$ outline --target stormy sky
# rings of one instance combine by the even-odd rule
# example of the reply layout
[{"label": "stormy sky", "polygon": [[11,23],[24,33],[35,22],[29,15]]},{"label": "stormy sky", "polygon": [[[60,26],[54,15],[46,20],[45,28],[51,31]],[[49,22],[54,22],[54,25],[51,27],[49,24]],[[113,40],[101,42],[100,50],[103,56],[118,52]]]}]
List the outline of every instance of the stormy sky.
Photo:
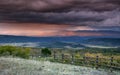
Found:
[{"label": "stormy sky", "polygon": [[34,36],[111,36],[109,37],[113,36],[120,37],[120,0],[0,0],[0,34],[3,35],[15,35]]}]

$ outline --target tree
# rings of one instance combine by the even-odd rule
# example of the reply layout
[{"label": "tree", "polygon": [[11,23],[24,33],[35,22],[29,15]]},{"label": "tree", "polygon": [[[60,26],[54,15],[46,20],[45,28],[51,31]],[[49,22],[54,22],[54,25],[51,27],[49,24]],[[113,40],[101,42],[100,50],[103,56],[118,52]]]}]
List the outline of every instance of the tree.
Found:
[{"label": "tree", "polygon": [[50,56],[51,55],[51,51],[47,48],[43,48],[41,51],[42,55],[45,56]]}]

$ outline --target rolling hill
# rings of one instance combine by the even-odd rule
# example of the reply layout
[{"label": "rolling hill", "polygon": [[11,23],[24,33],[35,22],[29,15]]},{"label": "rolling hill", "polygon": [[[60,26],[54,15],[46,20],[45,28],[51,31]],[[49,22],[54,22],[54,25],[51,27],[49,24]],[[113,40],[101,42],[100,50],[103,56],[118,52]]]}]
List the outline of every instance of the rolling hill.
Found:
[{"label": "rolling hill", "polygon": [[77,36],[61,37],[34,37],[20,36],[4,35],[0,35],[0,45],[12,45],[17,46],[32,47],[42,47],[57,48],[78,48],[93,47],[97,47],[101,46],[106,47],[120,47],[120,38],[116,38],[104,37],[83,37]]}]

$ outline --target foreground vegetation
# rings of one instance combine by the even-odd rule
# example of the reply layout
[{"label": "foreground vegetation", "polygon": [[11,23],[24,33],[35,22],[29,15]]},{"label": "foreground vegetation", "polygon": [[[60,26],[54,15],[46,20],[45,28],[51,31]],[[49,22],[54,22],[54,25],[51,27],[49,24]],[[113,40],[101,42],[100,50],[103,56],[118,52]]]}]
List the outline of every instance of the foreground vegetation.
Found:
[{"label": "foreground vegetation", "polygon": [[12,46],[0,46],[0,56],[9,56],[18,57],[25,58],[29,58],[30,54],[30,50],[32,49],[28,48],[25,48]]},{"label": "foreground vegetation", "polygon": [[42,60],[40,59],[47,58],[45,59],[53,62],[58,62],[66,64],[70,64],[82,66],[92,67],[107,68],[117,69],[120,70],[120,52],[119,48],[107,49],[91,48],[89,48],[78,50],[62,49],[48,49],[51,51],[51,55],[50,55],[47,57],[43,57],[40,55],[44,54],[40,52],[44,49],[37,48],[33,48],[33,57],[37,57],[37,60]]},{"label": "foreground vegetation", "polygon": [[69,65],[57,63],[53,63],[48,61],[44,61],[40,60],[41,61],[32,60],[17,58],[13,58],[9,57],[5,58],[6,57],[0,57],[0,75],[120,75],[120,71],[115,71],[111,72],[110,70],[96,69],[84,67],[79,66]]},{"label": "foreground vegetation", "polygon": [[120,52],[119,48],[111,49],[106,49],[88,48],[80,50],[73,50],[59,49],[55,49],[41,48],[43,49],[39,48],[26,48],[22,47],[6,46],[0,46],[0,56],[5,56],[3,57],[7,56],[18,57],[28,59],[32,59],[41,60],[45,59],[49,61],[56,62],[58,62],[66,64],[70,64],[82,66],[97,67],[102,67],[100,68],[104,67],[116,69],[120,69]]}]

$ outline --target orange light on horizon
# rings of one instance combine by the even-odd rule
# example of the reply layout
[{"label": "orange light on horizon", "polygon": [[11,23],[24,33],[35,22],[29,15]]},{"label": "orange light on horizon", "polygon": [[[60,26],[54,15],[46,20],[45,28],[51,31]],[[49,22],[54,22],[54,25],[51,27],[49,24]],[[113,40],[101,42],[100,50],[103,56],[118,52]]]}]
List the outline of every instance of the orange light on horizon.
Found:
[{"label": "orange light on horizon", "polygon": [[[90,30],[94,30],[96,29],[86,26],[66,25],[52,24],[48,24],[32,23],[0,23],[0,34],[7,35],[15,35],[30,36],[97,36],[108,35],[106,34],[95,32],[89,32],[89,30],[92,31]],[[77,32],[77,31],[81,31],[82,32]]]}]

